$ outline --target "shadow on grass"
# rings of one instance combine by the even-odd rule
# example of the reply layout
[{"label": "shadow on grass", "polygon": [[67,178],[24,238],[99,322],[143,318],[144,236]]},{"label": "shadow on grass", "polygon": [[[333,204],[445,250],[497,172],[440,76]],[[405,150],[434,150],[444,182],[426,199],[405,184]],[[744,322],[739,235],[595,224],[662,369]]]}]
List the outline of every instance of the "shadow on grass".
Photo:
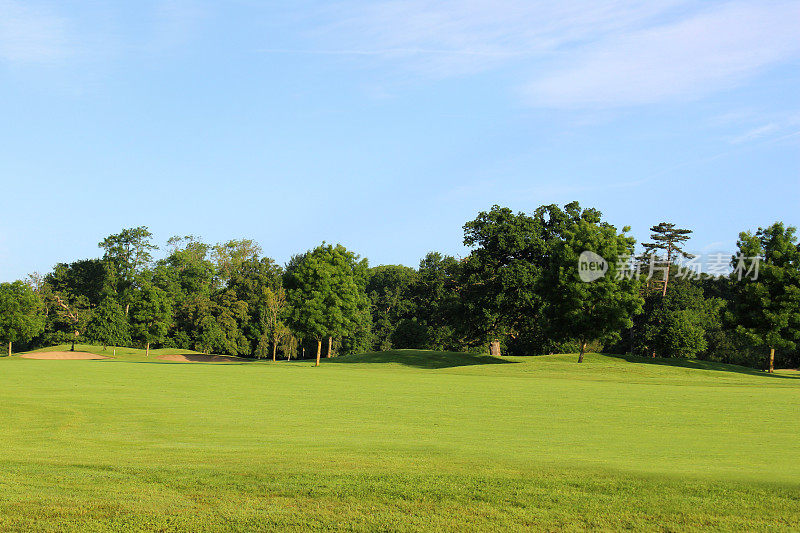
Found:
[{"label": "shadow on grass", "polygon": [[434,369],[476,365],[501,364],[509,364],[514,362],[491,356],[458,352],[404,349],[361,354],[338,357],[324,360],[324,364],[373,363],[396,363],[419,368]]},{"label": "shadow on grass", "polygon": [[248,363],[256,360],[234,356],[188,353],[182,354],[167,354],[157,356],[157,359],[164,361],[179,362],[208,363]]},{"label": "shadow on grass", "polygon": [[181,363],[204,364],[216,364],[223,363],[228,365],[235,364],[239,365],[252,363],[264,360],[234,356],[193,353],[179,353],[152,355],[149,357],[142,356],[143,360],[130,360],[123,358],[116,358],[110,357],[101,361],[112,361],[137,364],[160,364]]},{"label": "shadow on grass", "polygon": [[800,379],[800,373],[794,373],[797,375],[776,374],[776,373],[771,374],[761,370],[737,365],[716,362],[691,359],[669,358],[655,358],[629,355],[611,354],[604,354],[606,355],[634,363],[676,367],[714,371],[729,372],[758,376],[787,379]]}]

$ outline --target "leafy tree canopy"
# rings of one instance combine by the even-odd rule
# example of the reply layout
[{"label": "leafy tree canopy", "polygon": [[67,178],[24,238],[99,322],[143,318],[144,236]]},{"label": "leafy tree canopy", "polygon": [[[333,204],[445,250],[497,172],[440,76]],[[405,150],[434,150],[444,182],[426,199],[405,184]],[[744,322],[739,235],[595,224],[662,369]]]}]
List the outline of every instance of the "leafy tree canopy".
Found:
[{"label": "leafy tree canopy", "polygon": [[12,343],[29,341],[41,332],[44,326],[44,317],[42,313],[42,302],[29,285],[21,281],[16,281],[11,283],[0,283],[0,339],[8,344],[8,355],[11,356]]},{"label": "leafy tree canopy", "polygon": [[370,328],[369,301],[365,292],[368,274],[368,263],[340,245],[333,246],[324,243],[308,253],[289,271],[287,287],[288,293],[287,299],[292,309],[290,320],[294,327],[303,337],[312,338],[318,341],[326,337],[346,337],[369,332]]},{"label": "leafy tree canopy", "polygon": [[124,346],[130,343],[130,329],[128,321],[123,308],[113,297],[106,297],[94,311],[86,329],[86,336],[91,339],[100,342],[104,347],[109,346]]},{"label": "leafy tree canopy", "polygon": [[[546,243],[546,269],[539,285],[539,291],[545,302],[543,313],[549,328],[549,335],[555,339],[576,339],[579,343],[581,351],[578,361],[582,361],[586,344],[593,340],[609,342],[619,338],[620,332],[632,326],[632,317],[641,312],[642,300],[638,290],[639,281],[619,271],[618,257],[632,255],[635,243],[634,239],[626,234],[629,227],[618,232],[615,227],[601,220],[601,213],[594,209],[582,210],[576,201],[561,209],[554,205],[539,208],[536,213],[545,228]],[[579,273],[579,261],[583,252],[591,252],[604,259],[607,270],[603,276],[589,282],[583,281]]]},{"label": "leafy tree canopy", "polygon": [[761,228],[755,233],[741,232],[737,244],[740,255],[732,257],[732,266],[736,269],[743,258],[760,257],[757,279],[745,276],[740,280],[735,272],[732,308],[732,319],[737,324],[736,330],[750,341],[768,348],[770,353],[767,365],[771,372],[774,364],[774,352],[778,349],[794,349],[800,339],[800,247],[797,243],[796,228],[777,222],[766,228]]}]

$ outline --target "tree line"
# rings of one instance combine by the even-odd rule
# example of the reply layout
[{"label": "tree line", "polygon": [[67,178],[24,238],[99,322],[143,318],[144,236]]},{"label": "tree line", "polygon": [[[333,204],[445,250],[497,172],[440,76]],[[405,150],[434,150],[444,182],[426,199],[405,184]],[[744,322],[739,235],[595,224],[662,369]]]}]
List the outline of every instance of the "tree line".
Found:
[{"label": "tree line", "polygon": [[[575,352],[580,362],[587,350],[655,357],[697,358],[759,367],[796,366],[800,357],[800,251],[795,228],[779,222],[738,236],[738,253],[729,259],[723,276],[698,271],[688,277],[680,261],[694,257],[683,249],[693,232],[665,222],[652,226],[652,242],[643,243],[644,251],[637,255],[629,227],[618,229],[603,219],[601,212],[574,202],[564,206],[546,205],[526,214],[495,205],[464,225],[464,243],[471,251],[460,259],[436,252],[427,253],[416,268],[398,265],[369,266],[368,261],[341,245],[324,244],[291,258],[284,267],[264,255],[258,244],[245,238],[212,245],[192,236],[170,238],[163,259],[154,260],[155,244],[147,226],[125,229],[100,241],[101,257],[58,264],[45,275],[32,274],[25,280],[0,284],[0,340],[19,349],[83,342],[112,346],[167,347],[256,358],[316,358],[370,351],[408,348],[524,355]],[[587,282],[581,268],[598,269]]]}]

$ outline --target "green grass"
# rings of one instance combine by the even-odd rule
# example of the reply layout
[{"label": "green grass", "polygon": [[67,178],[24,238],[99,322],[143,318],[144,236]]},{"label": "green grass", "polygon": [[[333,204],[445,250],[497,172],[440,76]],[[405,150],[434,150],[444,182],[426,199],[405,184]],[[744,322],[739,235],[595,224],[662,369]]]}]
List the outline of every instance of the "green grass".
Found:
[{"label": "green grass", "polygon": [[0,530],[193,530],[527,530],[797,530],[800,523],[800,373],[787,371],[771,376],[742,367],[590,355],[582,366],[571,355],[498,359],[448,352],[400,351],[335,358],[314,369],[312,363],[172,364],[118,350],[119,360],[57,361],[0,358]]}]

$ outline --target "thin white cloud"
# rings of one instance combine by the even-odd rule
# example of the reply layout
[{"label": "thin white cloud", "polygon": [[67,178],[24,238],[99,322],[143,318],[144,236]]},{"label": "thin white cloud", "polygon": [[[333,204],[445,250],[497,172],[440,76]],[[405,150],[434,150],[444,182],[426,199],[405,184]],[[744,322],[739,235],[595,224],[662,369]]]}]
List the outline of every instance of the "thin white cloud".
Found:
[{"label": "thin white cloud", "polygon": [[134,8],[139,18],[132,18],[125,7],[92,3],[71,10],[61,9],[57,2],[37,0],[0,0],[0,63],[25,64],[48,63],[74,65],[78,63],[118,59],[127,54],[159,54],[186,46],[195,38],[208,13],[205,5],[195,0],[148,0],[140,3]]},{"label": "thin white cloud", "polygon": [[614,38],[586,51],[578,52],[565,69],[541,77],[526,88],[526,96],[533,105],[573,107],[601,105],[610,106],[643,104],[675,99],[694,98],[732,87],[768,67],[797,55],[800,51],[798,24],[800,17],[800,2],[762,2],[750,4],[727,4],[678,22],[644,30]]},{"label": "thin white cloud", "polygon": [[13,0],[0,0],[0,61],[16,63],[35,62],[44,62],[63,57],[70,53],[66,32],[66,21],[48,9],[34,5],[34,2]]},{"label": "thin white cloud", "polygon": [[275,48],[265,48],[256,50],[258,52],[282,54],[313,55],[373,56],[398,57],[403,57],[411,55],[424,55],[428,54],[439,55],[447,55],[456,56],[460,55],[473,56],[482,56],[500,58],[509,57],[515,55],[508,52],[496,51],[470,50],[457,50],[429,49],[415,48],[355,49],[297,49]]},{"label": "thin white cloud", "polygon": [[328,26],[319,34],[323,43],[335,42],[340,45],[333,51],[346,51],[366,55],[389,55],[411,69],[426,75],[443,76],[471,74],[502,65],[511,60],[552,54],[564,46],[596,39],[612,33],[638,26],[648,20],[686,2],[686,0],[653,0],[646,2],[631,0],[619,0],[601,3],[589,0],[565,2],[518,0],[384,0],[380,1],[343,3],[328,12],[336,21]]},{"label": "thin white cloud", "polygon": [[775,123],[770,123],[752,129],[731,139],[730,144],[741,144],[759,139],[769,135],[779,130],[779,126]]},{"label": "thin white cloud", "polygon": [[428,77],[469,75],[501,67],[514,67],[525,101],[537,107],[615,107],[694,98],[736,86],[767,68],[800,55],[800,3],[795,0],[708,3],[685,0],[621,0],[602,2],[579,0],[568,2],[523,0],[382,0],[339,4],[326,12],[336,21],[327,25],[315,35],[319,46],[297,52],[360,56],[375,56],[376,67],[389,62]]},{"label": "thin white cloud", "polygon": [[753,143],[760,144],[777,142],[794,137],[800,124],[800,111],[784,109],[778,110],[741,109],[721,114],[711,118],[708,122],[709,127],[723,130],[719,135],[721,140],[733,145],[739,145]]}]

